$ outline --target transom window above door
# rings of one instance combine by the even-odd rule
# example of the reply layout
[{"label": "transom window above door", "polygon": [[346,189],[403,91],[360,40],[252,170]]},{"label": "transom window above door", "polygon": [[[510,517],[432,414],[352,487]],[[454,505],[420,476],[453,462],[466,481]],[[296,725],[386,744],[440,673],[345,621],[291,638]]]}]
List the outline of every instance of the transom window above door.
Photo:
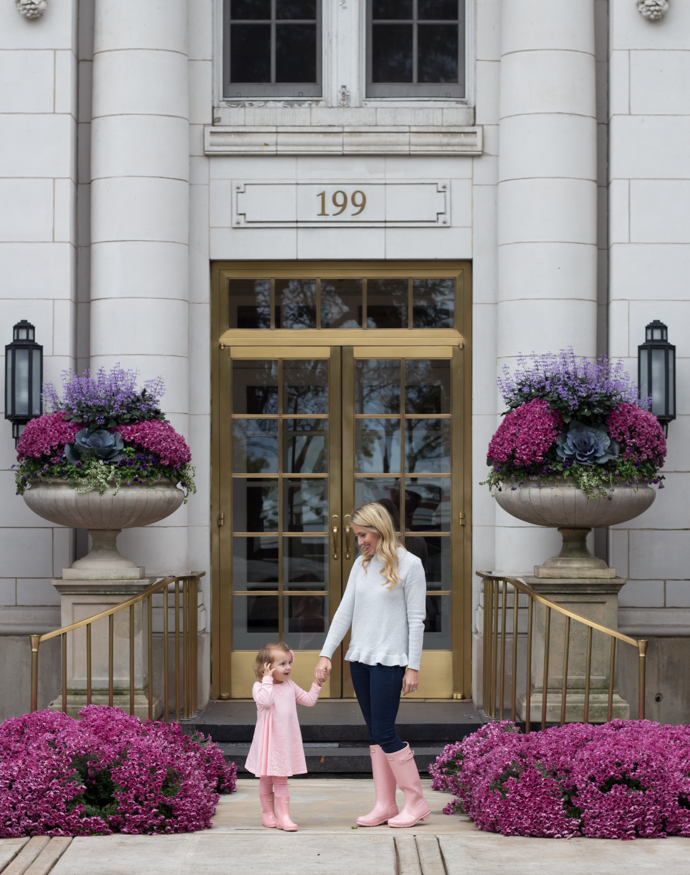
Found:
[{"label": "transom window above door", "polygon": [[465,0],[367,0],[367,97],[443,97],[456,98],[465,96]]},{"label": "transom window above door", "polygon": [[223,91],[226,98],[321,96],[321,0],[224,0],[224,38]]},{"label": "transom window above door", "polygon": [[456,328],[455,313],[456,284],[453,278],[395,277],[386,278],[362,278],[231,278],[228,282],[228,329],[452,329]]}]

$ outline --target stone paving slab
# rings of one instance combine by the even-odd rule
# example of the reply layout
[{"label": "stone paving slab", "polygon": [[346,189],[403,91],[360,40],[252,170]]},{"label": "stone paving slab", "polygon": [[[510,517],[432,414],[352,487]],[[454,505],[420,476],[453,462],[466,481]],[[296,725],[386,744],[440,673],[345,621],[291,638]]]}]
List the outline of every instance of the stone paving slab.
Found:
[{"label": "stone paving slab", "polygon": [[362,842],[357,835],[332,835],[296,833],[288,834],[265,830],[260,836],[246,833],[203,833],[169,836],[116,836],[76,838],[53,870],[52,875],[173,875],[255,875],[297,875],[394,875],[396,870],[394,841],[388,836],[373,836]]},{"label": "stone paving slab", "polygon": [[626,841],[578,838],[567,840],[559,840],[501,836],[478,832],[453,836],[440,836],[439,841],[448,875],[492,875],[508,872],[514,875],[606,875],[617,873],[658,873],[662,875],[687,875],[690,871],[690,842],[684,838],[646,839]]}]

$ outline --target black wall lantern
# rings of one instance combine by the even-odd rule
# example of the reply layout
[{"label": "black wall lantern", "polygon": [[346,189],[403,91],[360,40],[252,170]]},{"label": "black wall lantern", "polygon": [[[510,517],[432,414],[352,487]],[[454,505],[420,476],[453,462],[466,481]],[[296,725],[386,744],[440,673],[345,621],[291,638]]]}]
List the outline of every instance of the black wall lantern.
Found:
[{"label": "black wall lantern", "polygon": [[657,319],[646,326],[646,342],[638,347],[638,383],[641,398],[651,397],[652,401],[651,411],[656,415],[666,434],[668,433],[668,423],[676,418],[676,347],[668,342],[668,327]]},{"label": "black wall lantern", "polygon": [[13,327],[13,342],[5,346],[5,418],[12,422],[12,433],[16,443],[26,423],[31,419],[42,414],[42,400],[41,395],[43,379],[43,347],[35,342],[35,326],[23,319]]}]

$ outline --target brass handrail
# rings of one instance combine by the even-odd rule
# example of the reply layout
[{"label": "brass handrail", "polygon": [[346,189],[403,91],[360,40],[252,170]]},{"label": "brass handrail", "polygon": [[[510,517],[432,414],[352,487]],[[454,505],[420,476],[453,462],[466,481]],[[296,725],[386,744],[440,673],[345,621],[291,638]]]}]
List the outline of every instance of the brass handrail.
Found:
[{"label": "brass handrail", "polygon": [[[193,572],[189,575],[169,576],[153,584],[137,595],[111,608],[72,624],[42,635],[30,635],[31,655],[31,712],[38,709],[39,649],[42,642],[61,637],[62,711],[67,713],[68,703],[67,672],[67,635],[86,626],[86,703],[91,705],[93,698],[92,625],[99,620],[108,619],[108,704],[112,706],[114,701],[114,673],[115,653],[114,616],[128,609],[129,692],[129,714],[135,713],[135,606],[146,601],[148,700],[148,718],[152,719],[154,714],[153,665],[153,595],[163,592],[163,683],[162,698],[163,720],[167,723],[173,710],[176,720],[190,718],[197,708],[198,581],[206,572]],[[169,651],[169,634],[174,635],[174,707],[170,701]],[[174,631],[169,631],[169,590],[172,585],[174,593]],[[180,608],[183,615],[180,622]]]},{"label": "brass handrail", "polygon": [[528,617],[526,651],[525,731],[530,732],[531,715],[534,603],[545,607],[541,723],[542,730],[547,726],[548,679],[551,636],[551,614],[555,612],[565,617],[560,719],[561,727],[566,721],[566,705],[568,690],[568,669],[570,658],[570,642],[571,620],[587,628],[587,636],[583,722],[589,722],[593,632],[599,631],[611,639],[609,673],[607,719],[612,720],[616,650],[616,642],[621,641],[638,649],[638,717],[643,720],[645,715],[646,668],[647,641],[635,639],[571,611],[537,592],[518,578],[486,572],[476,572],[484,582],[483,629],[483,709],[490,718],[504,719],[506,672],[506,637],[509,587],[513,587],[512,662],[510,700],[511,720],[515,721],[517,714],[517,656],[519,593],[526,595]]}]

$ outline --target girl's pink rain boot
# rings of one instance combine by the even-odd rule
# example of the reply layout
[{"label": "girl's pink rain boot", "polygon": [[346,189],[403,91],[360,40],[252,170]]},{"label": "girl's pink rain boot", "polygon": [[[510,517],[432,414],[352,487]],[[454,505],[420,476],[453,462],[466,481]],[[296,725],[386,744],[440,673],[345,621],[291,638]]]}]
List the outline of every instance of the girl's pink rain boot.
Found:
[{"label": "girl's pink rain boot", "polygon": [[420,777],[414,759],[414,751],[410,750],[409,743],[402,750],[391,754],[386,754],[388,762],[397,783],[404,793],[405,803],[403,810],[399,815],[388,820],[389,827],[400,828],[407,828],[412,827],[420,821],[427,820],[430,816],[430,809],[423,796]]},{"label": "girl's pink rain boot", "polygon": [[260,798],[262,809],[262,822],[265,828],[277,828],[277,820],[274,808],[274,795],[269,796],[261,796]]},{"label": "girl's pink rain boot", "polygon": [[276,810],[277,828],[286,831],[297,831],[299,826],[291,820],[289,810],[289,797],[276,797]]},{"label": "girl's pink rain boot", "polygon": [[398,808],[396,802],[396,781],[387,759],[387,755],[379,745],[370,746],[370,751],[375,792],[375,805],[372,811],[356,820],[357,825],[367,827],[374,827],[385,823],[391,818],[398,814]]}]

